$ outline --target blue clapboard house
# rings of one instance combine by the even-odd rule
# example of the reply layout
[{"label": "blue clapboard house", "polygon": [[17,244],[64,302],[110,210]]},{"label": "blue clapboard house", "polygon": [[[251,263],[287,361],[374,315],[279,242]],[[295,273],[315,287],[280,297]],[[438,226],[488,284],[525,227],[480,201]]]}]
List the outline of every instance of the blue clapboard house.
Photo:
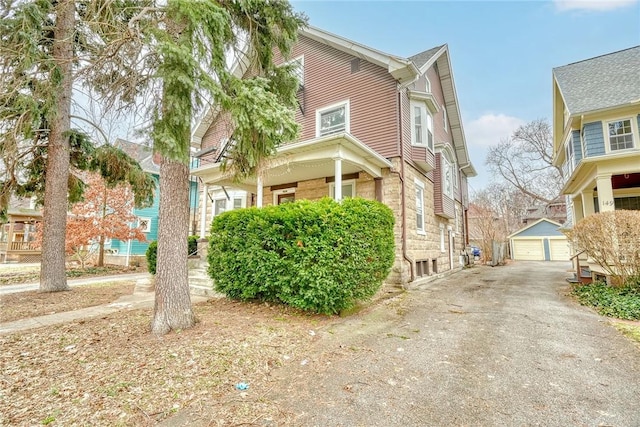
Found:
[{"label": "blue clapboard house", "polygon": [[[154,157],[151,147],[131,142],[121,139],[117,139],[114,145],[124,151],[130,156],[137,160],[143,170],[151,174],[156,183],[156,189],[152,206],[141,209],[134,209],[134,214],[137,218],[137,225],[141,227],[146,237],[146,241],[142,242],[137,240],[123,241],[116,239],[112,239],[109,245],[106,245],[107,251],[105,258],[107,262],[122,265],[128,265],[143,262],[149,243],[157,239],[159,210],[159,159]],[[190,183],[190,234],[195,232],[193,219],[198,206],[198,184],[193,179]]]}]

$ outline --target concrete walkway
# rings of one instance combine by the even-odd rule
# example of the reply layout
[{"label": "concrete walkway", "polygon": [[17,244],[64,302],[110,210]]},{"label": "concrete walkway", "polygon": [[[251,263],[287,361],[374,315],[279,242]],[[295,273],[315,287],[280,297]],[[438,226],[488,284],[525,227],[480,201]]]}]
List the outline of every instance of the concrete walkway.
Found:
[{"label": "concrete walkway", "polygon": [[154,300],[154,292],[133,292],[135,294],[123,296],[113,303],[80,309],[67,312],[57,313],[3,323],[0,323],[0,335],[4,335],[36,328],[61,324],[83,319],[88,319],[113,313],[122,310],[127,310],[153,307]]},{"label": "concrete walkway", "polygon": [[[149,273],[137,273],[114,276],[106,276],[90,278],[69,280],[68,284],[73,287],[109,282],[138,280],[134,294],[122,296],[112,303],[65,312],[57,313],[9,322],[0,323],[0,335],[4,335],[36,328],[67,323],[83,319],[88,319],[102,316],[123,310],[153,308],[155,293],[148,290],[148,281],[143,280],[149,278]],[[37,289],[39,284],[30,283],[0,287],[0,297],[5,294],[27,291]],[[192,303],[207,301],[207,297],[191,295]]]},{"label": "concrete walkway", "polygon": [[[98,276],[89,278],[71,279],[66,280],[70,287],[81,286],[118,281],[135,281],[150,277],[149,273],[129,273],[131,274],[126,274],[102,276]],[[10,285],[6,285],[0,286],[0,295],[21,292],[36,290],[40,287],[38,282],[33,283],[29,283]]]}]

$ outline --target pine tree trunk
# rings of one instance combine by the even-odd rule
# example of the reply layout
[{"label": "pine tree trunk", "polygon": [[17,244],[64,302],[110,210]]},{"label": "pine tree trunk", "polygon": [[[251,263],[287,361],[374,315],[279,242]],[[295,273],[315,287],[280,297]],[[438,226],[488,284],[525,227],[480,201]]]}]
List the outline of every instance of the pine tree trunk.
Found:
[{"label": "pine tree trunk", "polygon": [[57,111],[54,118],[50,120],[50,132],[47,150],[46,172],[43,217],[42,258],[39,289],[42,293],[69,290],[66,279],[65,262],[65,242],[68,180],[70,159],[68,132],[70,128],[70,116],[73,78],[72,73],[74,28],[75,24],[75,3],[71,0],[61,0],[56,7],[57,18],[54,30],[53,53],[56,65],[62,77],[56,100]]},{"label": "pine tree trunk", "polygon": [[189,169],[187,164],[163,158],[160,168],[160,190],[158,239],[154,315],[151,326],[151,331],[156,334],[165,334],[172,330],[177,330],[189,328],[195,325],[195,316],[192,310],[190,296],[187,259],[188,253],[187,241],[189,214]]}]

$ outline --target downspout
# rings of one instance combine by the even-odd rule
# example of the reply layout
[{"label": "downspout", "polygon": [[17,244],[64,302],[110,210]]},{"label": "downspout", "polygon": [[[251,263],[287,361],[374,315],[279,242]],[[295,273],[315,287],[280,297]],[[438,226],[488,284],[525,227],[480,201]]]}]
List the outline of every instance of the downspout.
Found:
[{"label": "downspout", "polygon": [[406,218],[406,200],[404,176],[405,172],[404,167],[404,155],[403,132],[403,122],[401,98],[402,91],[398,90],[398,115],[399,121],[398,132],[399,134],[398,139],[400,143],[400,153],[401,167],[400,172],[392,171],[390,172],[397,174],[401,183],[401,207],[402,227],[401,231],[402,241],[402,250],[403,260],[409,262],[410,282],[414,282],[415,278],[413,267],[414,261],[407,255],[406,233],[407,235]]}]

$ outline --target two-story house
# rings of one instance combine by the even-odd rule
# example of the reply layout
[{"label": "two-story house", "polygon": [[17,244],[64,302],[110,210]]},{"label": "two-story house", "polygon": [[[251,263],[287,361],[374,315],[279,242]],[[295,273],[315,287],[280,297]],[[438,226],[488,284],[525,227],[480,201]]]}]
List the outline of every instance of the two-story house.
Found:
[{"label": "two-story house", "polygon": [[467,209],[468,205],[467,178],[477,175],[470,161],[461,119],[447,44],[439,46],[407,58],[390,55],[314,27],[302,29],[289,61],[296,61],[299,81],[297,120],[301,127],[299,139],[281,146],[256,177],[237,185],[220,168],[220,159],[228,140],[230,123],[221,115],[209,112],[193,132],[192,144],[200,150],[201,165],[191,172],[202,179],[204,190],[201,203],[201,234],[205,235],[212,215],[206,202],[212,192],[218,195],[224,208],[278,204],[300,199],[362,197],[382,201],[395,212],[396,262],[387,282],[403,285],[462,268],[462,253],[468,243]]},{"label": "two-story house", "polygon": [[553,69],[553,127],[554,163],[563,168],[565,181],[562,193],[567,196],[567,227],[571,226],[581,219],[593,213],[621,209],[640,209],[640,46],[631,48],[559,67]]}]

